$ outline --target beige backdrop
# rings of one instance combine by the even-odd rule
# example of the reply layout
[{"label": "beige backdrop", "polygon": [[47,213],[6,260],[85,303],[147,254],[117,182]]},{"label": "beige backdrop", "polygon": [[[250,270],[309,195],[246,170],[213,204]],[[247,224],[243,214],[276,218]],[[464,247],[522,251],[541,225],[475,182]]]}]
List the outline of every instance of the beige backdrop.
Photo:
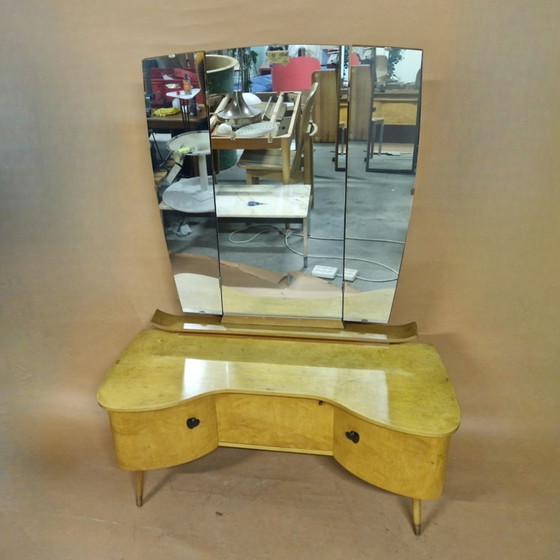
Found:
[{"label": "beige backdrop", "polygon": [[[558,355],[560,200],[558,71],[560,60],[558,1],[454,0],[325,2],[321,0],[269,2],[215,0],[207,3],[97,0],[89,3],[4,0],[0,25],[2,52],[1,94],[1,330],[3,417],[8,444],[2,449],[16,461],[57,462],[71,467],[77,454],[109,462],[112,458],[104,413],[95,404],[95,390],[105,371],[156,309],[179,311],[159,221],[146,142],[140,59],[172,52],[246,44],[293,43],[342,43],[390,45],[424,49],[424,86],[420,157],[412,220],[392,322],[416,320],[426,340],[435,343],[446,361],[463,407],[463,425],[452,446],[448,491],[467,501],[488,490],[504,506],[520,505],[527,517],[552,514],[550,498],[558,491]],[[15,466],[9,478],[13,493],[27,482],[17,479]],[[481,463],[497,474],[490,480],[477,471]],[[84,426],[84,436],[78,438],[69,426]],[[462,495],[457,480],[471,485]]]}]

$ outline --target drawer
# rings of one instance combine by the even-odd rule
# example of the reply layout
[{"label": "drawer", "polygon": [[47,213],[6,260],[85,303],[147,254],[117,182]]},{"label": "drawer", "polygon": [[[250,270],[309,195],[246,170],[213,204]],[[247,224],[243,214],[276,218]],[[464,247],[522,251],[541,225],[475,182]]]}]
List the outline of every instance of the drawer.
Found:
[{"label": "drawer", "polygon": [[333,406],[315,399],[243,394],[216,394],[216,405],[220,445],[263,448],[324,454],[332,454],[333,416]]},{"label": "drawer", "polygon": [[334,413],[334,436],[333,457],[350,472],[369,483],[389,491],[406,496],[421,499],[436,499],[442,492],[446,466],[449,437],[442,438],[418,436],[403,433],[372,424],[361,419],[346,411],[336,409]]},{"label": "drawer", "polygon": [[201,398],[166,409],[142,412],[110,412],[110,418],[118,464],[122,468],[130,470],[146,470],[169,467],[191,461],[208,453],[217,447],[217,429],[214,396]]}]

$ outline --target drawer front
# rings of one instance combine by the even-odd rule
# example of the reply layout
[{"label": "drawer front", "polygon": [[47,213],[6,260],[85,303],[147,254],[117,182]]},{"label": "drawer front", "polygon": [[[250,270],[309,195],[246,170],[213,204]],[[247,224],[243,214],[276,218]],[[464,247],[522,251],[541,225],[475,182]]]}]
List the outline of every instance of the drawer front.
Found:
[{"label": "drawer front", "polygon": [[442,492],[446,466],[449,437],[435,438],[405,434],[366,422],[341,409],[336,409],[334,415],[334,441],[333,456],[339,463],[356,476],[376,486],[395,493],[419,499],[436,499]]},{"label": "drawer front", "polygon": [[258,447],[314,453],[331,454],[333,442],[333,406],[315,399],[269,396],[264,395],[225,394],[216,396],[216,405],[220,445]]},{"label": "drawer front", "polygon": [[147,470],[168,467],[188,462],[203,456],[217,447],[217,428],[214,397],[210,396],[194,400],[171,408],[145,412],[110,412],[110,418],[117,458],[120,467],[129,470]]}]

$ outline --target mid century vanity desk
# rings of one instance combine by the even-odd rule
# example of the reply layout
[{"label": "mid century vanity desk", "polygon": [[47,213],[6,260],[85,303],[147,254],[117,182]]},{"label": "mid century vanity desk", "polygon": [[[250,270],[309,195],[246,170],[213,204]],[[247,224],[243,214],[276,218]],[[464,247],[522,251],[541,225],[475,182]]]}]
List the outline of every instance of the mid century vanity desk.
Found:
[{"label": "mid century vanity desk", "polygon": [[[207,293],[210,308],[190,290],[195,301],[181,302],[183,311],[198,311],[178,316],[155,312],[152,328],[140,333],[106,376],[98,392],[98,403],[108,411],[119,467],[135,472],[137,505],[142,505],[144,471],[182,465],[209,453],[220,446],[329,455],[350,472],[366,482],[411,499],[413,528],[417,535],[421,529],[421,500],[438,498],[443,489],[449,440],[459,425],[459,409],[453,389],[437,351],[430,345],[413,342],[417,335],[416,325],[392,326],[381,323],[385,305],[374,305],[383,290],[334,285],[320,298],[313,297],[325,286],[308,288],[308,297],[296,297],[282,287],[274,297],[250,294],[227,284],[219,270],[202,277],[195,267],[190,272]],[[226,94],[204,128],[214,156],[217,150],[281,148],[284,160],[282,185],[230,188],[221,169],[214,183],[211,218],[301,218],[306,227],[308,214],[314,229],[326,223],[335,258],[340,257],[344,268],[353,262],[368,262],[359,243],[368,241],[368,248],[380,240],[374,223],[386,221],[374,211],[387,196],[386,183],[363,173],[367,131],[372,115],[378,62],[388,57],[385,50],[349,46],[334,49],[338,54],[338,77],[330,70],[324,73],[332,81],[331,96],[334,131],[339,121],[341,85],[345,80],[354,88],[347,111],[354,141],[344,150],[346,175],[337,175],[329,165],[323,171],[312,216],[307,185],[289,185],[289,154],[297,116],[300,120],[301,93],[282,92],[261,107],[262,118],[281,123],[273,135],[244,138],[237,128],[235,136],[218,134],[217,119],[229,98]],[[208,94],[225,92],[225,76],[233,77],[234,58],[214,54],[186,53],[185,60],[206,60]],[[399,215],[392,216],[389,231],[406,232],[411,189],[407,183],[399,200]],[[239,252],[231,250],[225,238],[213,234],[215,262],[244,262]],[[344,74],[344,53],[365,55],[369,65]],[[325,133],[329,120],[321,117],[327,96],[323,83],[315,116]],[[351,85],[358,71],[369,80],[367,90]],[[390,165],[393,172],[411,173],[409,157],[402,163]],[[303,239],[304,273],[307,265],[307,227]],[[391,237],[392,255],[403,252],[399,242]],[[407,50],[408,55],[421,67],[420,53]],[[291,265],[275,263],[290,278]],[[379,170],[388,165],[378,149]],[[277,195],[288,192],[289,209]],[[253,212],[251,200],[267,204]],[[267,199],[266,188],[274,188],[275,198]],[[322,151],[338,150],[333,140]],[[197,249],[195,237],[185,256]],[[215,72],[219,72],[224,81],[217,87]],[[219,61],[225,63],[220,70],[209,68]],[[357,126],[367,127],[360,141]],[[419,120],[413,128],[417,142]]]},{"label": "mid century vanity desk", "polygon": [[281,318],[274,322],[238,317],[235,323],[213,315],[172,316],[157,311],[153,320],[155,328],[140,333],[109,372],[98,391],[98,403],[108,411],[119,467],[136,473],[136,504],[143,505],[143,471],[170,467],[190,462],[221,446],[330,455],[352,474],[378,487],[411,498],[414,532],[421,533],[421,500],[437,498],[442,492],[449,440],[459,425],[459,408],[444,366],[432,345],[410,342],[416,335],[415,323],[402,326],[346,324],[340,322],[305,320],[291,322]]}]

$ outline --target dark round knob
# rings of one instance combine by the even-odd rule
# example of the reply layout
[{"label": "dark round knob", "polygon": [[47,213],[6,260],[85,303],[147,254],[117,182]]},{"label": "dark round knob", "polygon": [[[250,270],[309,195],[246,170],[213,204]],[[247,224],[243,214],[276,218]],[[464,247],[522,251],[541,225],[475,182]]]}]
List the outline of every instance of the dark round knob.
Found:
[{"label": "dark round knob", "polygon": [[186,424],[189,429],[193,429],[199,425],[200,424],[200,420],[198,418],[192,417],[188,419],[187,418]]},{"label": "dark round knob", "polygon": [[358,432],[354,431],[347,431],[345,434],[347,438],[351,440],[352,442],[356,444],[359,442],[360,438],[360,436]]}]

